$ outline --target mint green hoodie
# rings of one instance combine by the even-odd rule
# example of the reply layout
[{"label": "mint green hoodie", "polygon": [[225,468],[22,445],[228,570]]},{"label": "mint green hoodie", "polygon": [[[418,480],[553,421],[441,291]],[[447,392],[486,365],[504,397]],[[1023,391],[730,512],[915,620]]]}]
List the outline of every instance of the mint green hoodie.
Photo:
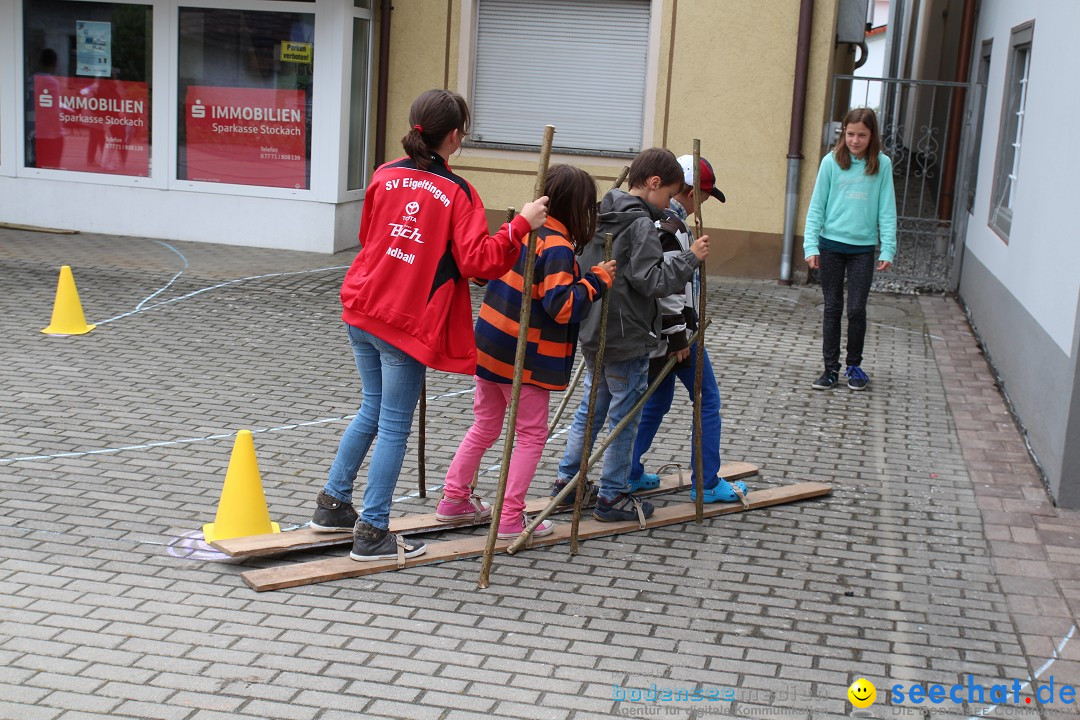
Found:
[{"label": "mint green hoodie", "polygon": [[876,175],[866,175],[866,161],[852,157],[850,166],[846,171],[840,168],[832,151],[822,159],[806,218],[804,240],[804,257],[808,258],[819,254],[819,237],[852,245],[873,246],[880,240],[881,245],[880,260],[892,262],[896,252],[896,204],[891,161],[886,155],[878,153],[879,167]]}]

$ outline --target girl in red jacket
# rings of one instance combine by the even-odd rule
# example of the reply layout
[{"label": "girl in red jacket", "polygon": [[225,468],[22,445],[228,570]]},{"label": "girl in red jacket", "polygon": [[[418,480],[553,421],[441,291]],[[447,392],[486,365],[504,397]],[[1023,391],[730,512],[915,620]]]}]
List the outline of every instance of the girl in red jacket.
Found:
[{"label": "girl in red jacket", "polygon": [[[362,402],[356,415],[344,433],[326,484],[317,497],[311,527],[326,531],[355,530],[351,558],[361,561],[420,556],[425,550],[424,542],[388,533],[389,511],[426,368],[473,374],[477,363],[467,278],[497,278],[511,268],[529,231],[544,225],[547,197],[525,204],[517,217],[490,237],[483,205],[474,187],[448,169],[448,158],[459,149],[471,122],[468,107],[460,94],[444,90],[428,90],[415,99],[409,115],[410,130],[401,140],[407,156],[377,168],[365,195],[359,235],[361,249],[347,273],[340,293],[344,319],[362,383]],[[368,469],[362,512],[358,515],[351,503],[356,474],[374,440],[375,445]]]},{"label": "girl in red jacket", "polygon": [[[575,357],[579,323],[613,282],[615,261],[602,262],[582,274],[575,255],[592,239],[597,223],[596,183],[587,172],[567,165],[555,165],[549,170],[546,181],[550,215],[538,234],[533,283],[528,293],[531,304],[528,337],[516,424],[516,442],[510,463],[498,534],[500,538],[515,538],[525,527],[525,498],[546,443],[550,391],[566,389]],[[465,436],[447,472],[443,497],[437,508],[436,519],[448,522],[489,518],[491,509],[473,493],[470,484],[486,450],[498,440],[510,400],[523,294],[523,275],[527,249],[522,247],[514,267],[501,278],[489,283],[475,328],[478,357],[474,403],[475,422]],[[534,538],[552,533],[554,526],[546,520],[533,533]]]}]

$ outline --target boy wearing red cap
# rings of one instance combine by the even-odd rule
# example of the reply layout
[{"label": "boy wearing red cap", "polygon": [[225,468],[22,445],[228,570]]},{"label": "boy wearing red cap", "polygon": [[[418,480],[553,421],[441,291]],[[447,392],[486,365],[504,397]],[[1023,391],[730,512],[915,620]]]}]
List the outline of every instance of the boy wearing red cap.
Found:
[{"label": "boy wearing red cap", "polygon": [[[633,451],[630,484],[631,492],[658,487],[661,480],[657,474],[645,473],[641,458],[649,449],[663,418],[672,405],[676,378],[685,386],[693,402],[696,356],[696,346],[688,346],[688,336],[697,329],[698,274],[696,273],[682,291],[658,300],[662,321],[662,333],[659,345],[650,355],[649,379],[650,383],[673,354],[679,361],[644,406]],[[703,501],[707,503],[739,501],[733,486],[743,493],[747,492],[744,482],[730,483],[719,476],[721,428],[721,398],[707,350],[704,355],[702,378],[702,425]],[[666,258],[676,256],[695,240],[685,220],[697,210],[693,189],[694,172],[692,154],[677,158],[684,172],[683,190],[673,198],[657,224]],[[725,203],[725,195],[716,187],[714,169],[706,159],[700,158],[700,189],[704,203],[711,196]],[[692,459],[693,476],[697,479],[696,444]],[[691,498],[696,500],[696,490],[691,488]]]}]

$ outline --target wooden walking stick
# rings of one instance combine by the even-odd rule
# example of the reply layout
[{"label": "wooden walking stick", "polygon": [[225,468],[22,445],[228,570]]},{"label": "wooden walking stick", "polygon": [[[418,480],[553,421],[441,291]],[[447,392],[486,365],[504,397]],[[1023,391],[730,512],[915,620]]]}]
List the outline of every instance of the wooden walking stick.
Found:
[{"label": "wooden walking stick", "polygon": [[[489,576],[503,503],[515,433],[522,381],[532,297],[532,289],[536,250],[536,230],[529,233],[525,259],[521,291],[522,302],[519,318],[519,329],[515,359],[514,374],[499,481],[478,583],[478,588],[483,589],[489,587]],[[534,200],[543,196],[555,129],[554,125],[546,125],[541,150],[540,162],[534,192]]]},{"label": "wooden walking stick", "polygon": [[[522,532],[507,548],[507,554],[514,554],[526,543],[537,526],[561,505],[571,492],[576,492],[576,488],[583,473],[593,466],[602,456],[612,442],[631,422],[676,364],[676,356],[671,356],[641,397],[617,425],[608,434],[599,448],[590,456],[589,460],[550,502],[541,512],[537,514]],[[689,345],[693,344],[703,332],[708,322],[700,323],[698,331],[689,339]],[[645,526],[642,519],[641,526]]]},{"label": "wooden walking stick", "polygon": [[427,498],[426,485],[426,412],[427,408],[426,387],[426,373],[422,382],[419,406],[419,434],[417,450],[418,474],[418,496],[422,498]]},{"label": "wooden walking stick", "polygon": [[584,372],[586,363],[583,360],[578,366],[568,386],[563,392],[564,394],[548,427],[548,436],[550,437],[558,424],[573,393],[579,383]]},{"label": "wooden walking stick", "polygon": [[[597,378],[601,375],[604,353],[606,346],[606,333],[610,287],[604,294],[601,303],[597,349],[592,377],[593,381],[590,387],[580,470],[581,478],[577,485],[571,528],[571,540],[570,555],[576,555],[578,551],[578,532],[582,508],[588,483],[587,466],[593,435],[593,428],[597,390]],[[612,254],[613,233],[604,233],[604,262],[610,262]]]},{"label": "wooden walking stick", "polygon": [[624,166],[621,172],[615,181],[611,189],[618,189],[627,178],[629,173],[629,166]]},{"label": "wooden walking stick", "polygon": [[[700,525],[703,521],[703,456],[702,401],[704,353],[704,323],[706,312],[707,273],[703,262],[699,268],[698,313],[698,324],[701,329],[695,349],[694,402],[692,449],[696,456],[694,485],[695,491],[695,520]],[[693,139],[693,183],[695,239],[703,237],[702,200],[700,181],[700,139]]]},{"label": "wooden walking stick", "polygon": [[[581,362],[578,366],[568,386],[563,392],[563,396],[549,425],[548,430],[548,436],[550,436],[557,426],[567,406],[569,401],[580,381],[585,368],[585,363]],[[618,189],[628,176],[629,170],[629,166],[625,166],[620,174],[616,179],[611,190]],[[610,261],[610,254],[605,258]]]}]

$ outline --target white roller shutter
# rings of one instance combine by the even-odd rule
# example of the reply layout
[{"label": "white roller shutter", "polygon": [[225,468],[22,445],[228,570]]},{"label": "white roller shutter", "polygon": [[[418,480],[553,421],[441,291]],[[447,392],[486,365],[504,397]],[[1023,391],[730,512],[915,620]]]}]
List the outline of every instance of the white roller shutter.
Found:
[{"label": "white roller shutter", "polygon": [[487,143],[533,146],[540,144],[545,124],[556,125],[555,147],[573,149],[636,152],[641,149],[645,95],[650,12],[650,0],[479,0],[476,56],[474,78],[472,141]]}]

